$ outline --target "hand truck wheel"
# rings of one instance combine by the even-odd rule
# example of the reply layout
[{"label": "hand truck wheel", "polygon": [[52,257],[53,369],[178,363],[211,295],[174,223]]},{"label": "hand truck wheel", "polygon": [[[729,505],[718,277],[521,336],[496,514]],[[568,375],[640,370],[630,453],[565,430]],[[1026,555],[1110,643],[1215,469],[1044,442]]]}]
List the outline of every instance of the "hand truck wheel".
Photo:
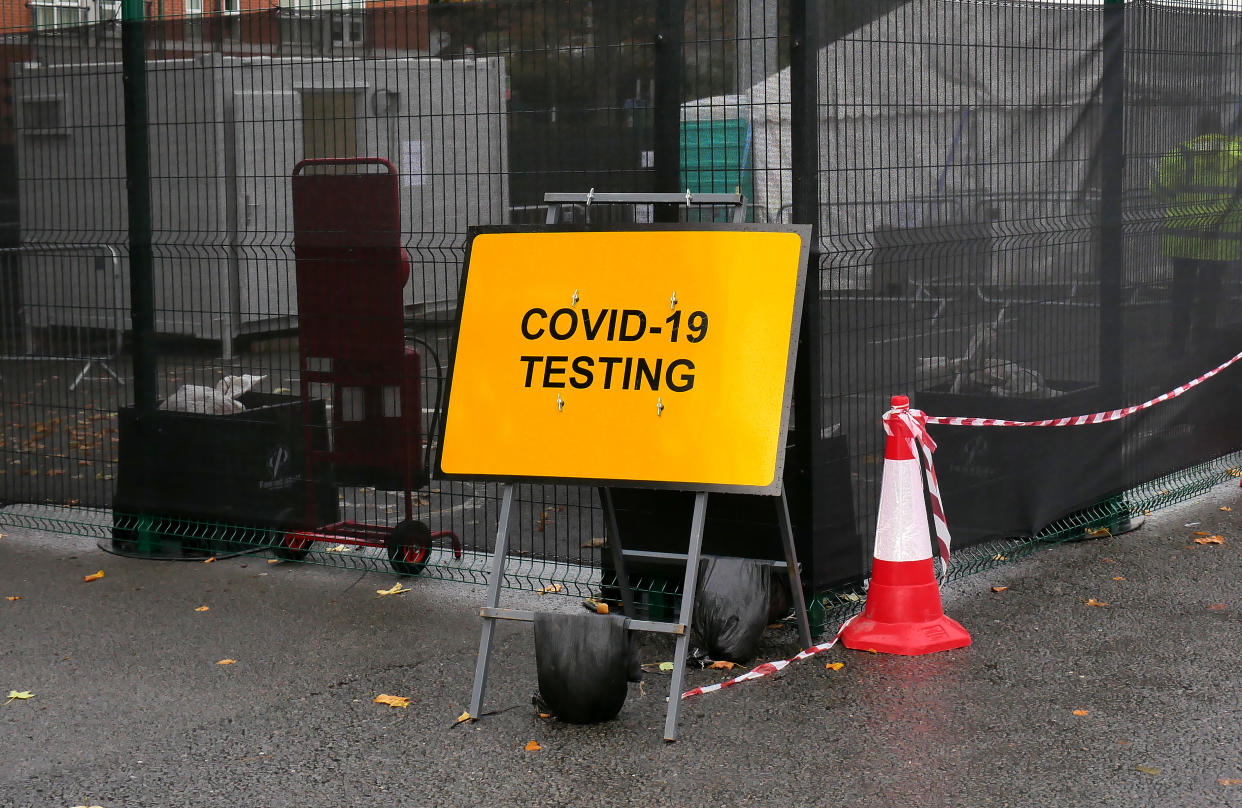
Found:
[{"label": "hand truck wheel", "polygon": [[[269,547],[276,558],[289,561],[301,561],[306,557],[315,541],[295,528],[274,528],[269,531]],[[277,519],[278,524],[293,524],[294,512],[281,512]]]},{"label": "hand truck wheel", "polygon": [[391,567],[397,573],[407,575],[419,575],[427,565],[431,549],[431,532],[427,525],[419,521],[404,520],[395,526],[385,539],[385,546]]}]

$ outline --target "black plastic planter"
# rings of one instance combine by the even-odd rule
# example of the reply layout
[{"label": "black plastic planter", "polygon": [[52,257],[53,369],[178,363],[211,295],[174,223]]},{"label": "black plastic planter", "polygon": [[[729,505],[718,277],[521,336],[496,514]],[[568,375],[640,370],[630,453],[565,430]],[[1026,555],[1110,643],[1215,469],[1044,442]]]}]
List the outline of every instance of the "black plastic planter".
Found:
[{"label": "black plastic planter", "polygon": [[[123,407],[119,412],[118,477],[113,506],[113,537],[120,547],[142,554],[166,554],[170,545],[209,552],[262,543],[269,529],[306,528],[338,520],[338,496],[331,479],[307,483],[306,443],[301,399],[297,396],[248,392],[237,399],[248,409],[228,415],[203,414],[157,410],[145,414]],[[310,402],[309,424],[314,449],[326,448],[327,436],[324,401]]]}]

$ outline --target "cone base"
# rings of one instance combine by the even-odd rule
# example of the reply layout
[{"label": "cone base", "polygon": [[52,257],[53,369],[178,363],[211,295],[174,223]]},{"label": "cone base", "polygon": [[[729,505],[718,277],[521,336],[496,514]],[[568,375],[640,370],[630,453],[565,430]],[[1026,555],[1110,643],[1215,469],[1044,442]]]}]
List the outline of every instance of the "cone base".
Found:
[{"label": "cone base", "polygon": [[969,646],[972,642],[970,635],[959,623],[944,615],[929,621],[917,623],[887,623],[878,621],[864,613],[849,624],[842,633],[840,640],[846,647],[852,649],[900,655],[920,655]]}]

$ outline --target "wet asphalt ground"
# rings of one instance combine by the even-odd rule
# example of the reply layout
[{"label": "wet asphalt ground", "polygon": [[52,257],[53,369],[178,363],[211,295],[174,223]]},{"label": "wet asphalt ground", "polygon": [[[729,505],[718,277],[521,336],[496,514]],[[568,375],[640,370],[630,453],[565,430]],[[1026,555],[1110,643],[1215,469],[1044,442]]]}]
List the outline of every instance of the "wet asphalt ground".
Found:
[{"label": "wet asphalt ground", "polygon": [[[913,659],[834,648],[768,678],[699,697],[685,704],[677,743],[661,740],[669,677],[651,671],[632,689],[617,721],[579,727],[540,717],[530,702],[537,674],[529,625],[501,625],[482,721],[455,725],[469,698],[484,590],[477,586],[237,557],[209,564],[131,559],[105,553],[90,539],[0,527],[0,693],[30,692],[33,698],[0,700],[0,807],[141,806],[657,806],[1242,806],[1242,495],[1230,484],[1153,514],[1137,532],[1051,548],[950,584],[944,594],[947,612],[970,629],[975,643],[967,648]],[[578,610],[577,599],[506,594],[504,605]],[[796,653],[794,632],[774,629],[764,639],[763,661]],[[648,664],[672,659],[672,641],[648,634],[641,651]],[[689,686],[723,680],[731,673],[692,671]],[[373,702],[380,693],[410,698],[404,710]],[[411,590],[402,595],[376,595],[400,580]]]}]

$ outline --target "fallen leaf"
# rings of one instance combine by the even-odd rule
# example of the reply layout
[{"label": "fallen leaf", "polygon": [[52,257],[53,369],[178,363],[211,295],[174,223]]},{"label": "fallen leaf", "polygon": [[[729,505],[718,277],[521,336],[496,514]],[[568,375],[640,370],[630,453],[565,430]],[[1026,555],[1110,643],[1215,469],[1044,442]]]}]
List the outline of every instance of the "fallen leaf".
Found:
[{"label": "fallen leaf", "polygon": [[1197,544],[1204,545],[1210,544],[1221,545],[1225,543],[1224,537],[1218,534],[1202,538],[1198,538],[1193,541]]},{"label": "fallen leaf", "polygon": [[349,545],[341,544],[328,548],[326,548],[325,552],[335,552],[337,553],[344,552],[349,549]]},{"label": "fallen leaf", "polygon": [[1242,778],[1222,778],[1218,779],[1218,783],[1223,786],[1229,786],[1242,785]]},{"label": "fallen leaf", "polygon": [[235,664],[237,660],[229,658],[224,659],[220,660],[214,664],[220,665],[230,665]]},{"label": "fallen leaf", "polygon": [[1100,559],[1101,563],[1115,563],[1114,559],[1106,557]]},{"label": "fallen leaf", "polygon": [[674,668],[674,663],[670,662],[661,662],[658,667],[660,671],[672,671]]},{"label": "fallen leaf", "polygon": [[83,581],[86,582],[90,582],[98,580],[104,577],[104,572],[102,570],[98,571],[98,572],[84,576]]},{"label": "fallen leaf", "polygon": [[998,593],[1006,591],[1010,587],[1006,586],[994,586],[990,588],[993,593]]},{"label": "fallen leaf", "polygon": [[591,612],[607,614],[608,610],[607,605],[594,598],[587,598],[583,603],[584,608]]},{"label": "fallen leaf", "polygon": [[1228,506],[1221,506],[1218,510],[1225,512],[1231,512],[1232,508]]},{"label": "fallen leaf", "polygon": [[1114,576],[1111,580],[1118,581],[1123,581],[1126,579],[1122,576]]},{"label": "fallen leaf", "polygon": [[1221,611],[1227,608],[1226,604],[1222,603],[1214,603],[1216,604],[1211,604],[1206,607],[1208,610],[1217,611]]},{"label": "fallen leaf", "polygon": [[11,601],[9,602],[16,601],[23,599],[23,596],[6,596],[6,600]]},{"label": "fallen leaf", "polygon": [[593,538],[588,541],[579,545],[583,548],[596,548],[603,547],[607,540],[603,538]]},{"label": "fallen leaf", "polygon": [[540,595],[556,593],[563,590],[563,586],[560,584],[553,584],[537,590],[536,593]]},{"label": "fallen leaf", "polygon": [[1089,714],[1089,711],[1085,709],[1076,709],[1072,711],[1074,716],[1085,716]]},{"label": "fallen leaf", "polygon": [[532,740],[526,744],[525,749],[526,752],[540,751],[542,748],[536,741]]},{"label": "fallen leaf", "polygon": [[851,592],[846,594],[842,596],[845,600],[852,602],[857,602],[861,600],[861,596],[856,593]]},{"label": "fallen leaf", "polygon": [[267,560],[267,564],[271,565],[272,564],[277,564],[281,562],[281,559],[273,558]]},{"label": "fallen leaf", "polygon": [[1161,771],[1157,768],[1138,765],[1134,767],[1138,771],[1150,775],[1158,775]]},{"label": "fallen leaf", "polygon": [[830,662],[825,665],[825,669],[836,671],[843,669],[845,663],[839,662]]},{"label": "fallen leaf", "polygon": [[203,563],[207,564],[212,563],[213,563],[218,559],[214,556],[204,559]]},{"label": "fallen leaf", "polygon": [[372,703],[385,704],[393,708],[408,708],[410,699],[406,697],[395,696],[386,694],[379,694]]},{"label": "fallen leaf", "polygon": [[1196,531],[1195,530],[1194,535],[1203,536],[1207,536],[1212,535],[1205,531]]},{"label": "fallen leaf", "polygon": [[1006,561],[1007,557],[1002,554],[998,554],[993,556],[991,560],[996,561]]},{"label": "fallen leaf", "polygon": [[720,660],[718,661],[713,661],[709,668],[711,669],[732,670],[737,664],[733,662]]},{"label": "fallen leaf", "polygon": [[198,607],[193,611],[200,612],[204,612],[208,611],[210,607],[204,605],[199,607]]},{"label": "fallen leaf", "polygon": [[474,720],[473,716],[467,711],[458,716],[455,722],[457,724]]},{"label": "fallen leaf", "polygon": [[551,713],[541,712],[537,714],[539,718],[547,719],[553,717]]},{"label": "fallen leaf", "polygon": [[376,590],[377,596],[384,596],[398,594],[403,594],[412,590],[408,587],[404,587],[399,583],[386,590]]},{"label": "fallen leaf", "polygon": [[1085,534],[1092,536],[1111,536],[1111,531],[1106,527],[1100,527],[1098,528],[1085,530]]},{"label": "fallen leaf", "polygon": [[1091,606],[1106,607],[1111,605],[1107,602],[1098,601],[1096,598],[1091,598],[1085,601],[1084,601],[1086,605]]},{"label": "fallen leaf", "polygon": [[34,694],[28,691],[23,691],[9,690],[7,697],[8,701],[4,702],[7,704],[14,700],[25,700],[33,698]]}]

